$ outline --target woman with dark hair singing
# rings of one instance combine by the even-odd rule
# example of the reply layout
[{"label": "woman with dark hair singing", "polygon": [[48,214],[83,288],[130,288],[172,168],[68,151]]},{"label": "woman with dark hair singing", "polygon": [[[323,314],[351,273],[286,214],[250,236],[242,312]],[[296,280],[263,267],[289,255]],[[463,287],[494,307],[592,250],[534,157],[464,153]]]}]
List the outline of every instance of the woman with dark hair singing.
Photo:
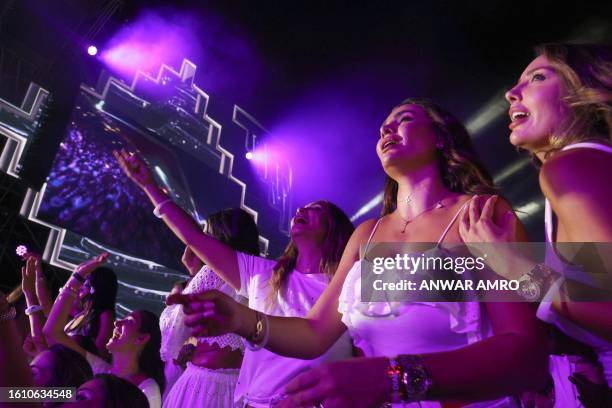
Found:
[{"label": "woman with dark hair singing", "polygon": [[[364,221],[353,233],[332,281],[306,318],[263,317],[216,291],[195,295],[173,295],[171,301],[185,304],[188,322],[198,334],[210,334],[231,331],[257,341],[258,345],[280,354],[300,358],[312,358],[321,354],[347,329],[366,357],[322,365],[296,377],[286,389],[288,396],[285,405],[339,407],[370,407],[389,402],[402,406],[441,407],[439,401],[463,401],[465,406],[475,401],[478,407],[517,406],[512,395],[522,390],[541,387],[547,380],[545,343],[542,329],[529,305],[520,303],[479,303],[468,301],[378,301],[362,299],[361,287],[368,273],[362,274],[361,265],[373,261],[370,250],[384,249],[379,243],[432,243],[429,255],[440,253],[442,244],[461,243],[457,219],[475,194],[495,194],[491,179],[478,163],[468,133],[460,122],[442,108],[422,100],[409,99],[394,108],[381,127],[376,151],[388,177],[382,218]],[[497,220],[511,209],[504,203],[504,210],[493,214]]]},{"label": "woman with dark hair singing", "polygon": [[[353,230],[350,220],[338,207],[328,201],[316,201],[298,209],[291,226],[291,240],[283,255],[275,261],[237,251],[228,245],[202,232],[198,224],[179,206],[167,197],[166,193],[157,186],[151,171],[138,155],[123,150],[114,154],[125,173],[140,187],[144,190],[155,207],[155,214],[159,215],[172,231],[207,265],[222,279],[241,295],[247,298],[249,306],[258,311],[258,315],[265,313],[275,316],[305,316],[315,303],[325,288],[336,269],[344,248]],[[265,407],[273,406],[282,396],[282,392],[287,383],[299,373],[323,362],[351,357],[352,349],[348,336],[342,336],[325,354],[313,361],[286,358],[255,346],[247,347],[237,383],[234,400],[238,406]]]},{"label": "woman with dark hair singing", "polygon": [[111,356],[110,364],[101,358],[85,350],[71,337],[65,333],[64,328],[73,300],[77,298],[81,284],[85,281],[88,275],[102,265],[109,254],[103,253],[93,259],[79,265],[63,287],[52,308],[48,319],[43,330],[48,345],[61,344],[72,349],[85,356],[95,374],[104,373],[111,373],[129,381],[140,388],[147,398],[151,407],[161,407],[161,391],[164,386],[164,367],[160,357],[161,337],[159,326],[159,319],[153,313],[144,310],[132,312],[124,318],[115,321],[113,334],[106,346]]}]

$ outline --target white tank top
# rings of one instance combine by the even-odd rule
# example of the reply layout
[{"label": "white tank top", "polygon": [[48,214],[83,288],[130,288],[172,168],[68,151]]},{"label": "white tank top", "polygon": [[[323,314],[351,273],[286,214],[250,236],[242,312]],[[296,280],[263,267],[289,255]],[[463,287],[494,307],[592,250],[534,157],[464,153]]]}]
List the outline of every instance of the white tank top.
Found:
[{"label": "white tank top", "polygon": [[[612,387],[612,343],[605,340],[583,329],[555,312],[552,308],[552,299],[560,287],[564,283],[565,278],[561,277],[553,284],[551,288],[544,297],[537,310],[537,317],[545,322],[553,324],[567,335],[594,348],[603,367],[605,377],[609,387]],[[554,242],[556,231],[556,221],[550,203],[547,199],[545,202],[545,233],[547,242]],[[598,143],[588,142],[581,142],[564,147],[562,151],[580,148],[587,148],[599,150],[612,154],[612,147]],[[552,249],[546,252],[546,264],[559,271],[565,263]]]}]

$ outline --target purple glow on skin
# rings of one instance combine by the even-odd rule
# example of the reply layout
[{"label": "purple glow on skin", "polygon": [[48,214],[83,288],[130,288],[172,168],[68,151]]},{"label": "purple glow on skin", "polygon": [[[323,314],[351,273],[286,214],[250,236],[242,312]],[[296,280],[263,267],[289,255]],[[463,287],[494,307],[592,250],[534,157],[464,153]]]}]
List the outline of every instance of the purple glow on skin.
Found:
[{"label": "purple glow on skin", "polygon": [[162,64],[175,65],[181,62],[183,58],[195,58],[198,53],[196,37],[196,23],[187,15],[178,13],[165,15],[155,12],[149,11],[140,15],[133,23],[119,31],[110,41],[101,54],[101,58],[113,71],[130,77],[139,70],[152,74],[156,73]]}]

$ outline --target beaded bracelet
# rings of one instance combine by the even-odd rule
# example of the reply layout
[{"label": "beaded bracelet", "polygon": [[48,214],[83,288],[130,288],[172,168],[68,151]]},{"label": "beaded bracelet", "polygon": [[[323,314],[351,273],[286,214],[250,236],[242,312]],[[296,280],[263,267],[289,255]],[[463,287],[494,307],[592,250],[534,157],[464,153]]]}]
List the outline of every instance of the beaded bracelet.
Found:
[{"label": "beaded bracelet", "polygon": [[391,403],[396,404],[402,402],[402,391],[399,377],[401,373],[401,369],[397,362],[397,359],[394,357],[389,357],[389,365],[387,371],[387,375],[391,382]]},{"label": "beaded bracelet", "polygon": [[31,305],[25,309],[25,314],[29,316],[35,313],[43,310],[43,307],[39,305]]}]

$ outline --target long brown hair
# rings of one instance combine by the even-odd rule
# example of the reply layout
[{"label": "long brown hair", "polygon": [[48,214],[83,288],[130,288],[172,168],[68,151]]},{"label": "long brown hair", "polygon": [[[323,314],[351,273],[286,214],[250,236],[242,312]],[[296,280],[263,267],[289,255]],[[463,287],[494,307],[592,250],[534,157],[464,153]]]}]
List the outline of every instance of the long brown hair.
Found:
[{"label": "long brown hair", "polygon": [[[354,227],[348,216],[338,207],[329,201],[322,200],[315,202],[323,207],[327,218],[327,229],[324,241],[321,250],[322,254],[319,269],[331,278],[335,272],[345,247],[354,229]],[[290,271],[292,271],[295,267],[298,255],[298,249],[294,241],[291,240],[283,253],[277,260],[270,282],[272,289],[269,300],[273,299],[283,286]]]},{"label": "long brown hair", "polygon": [[[467,130],[462,123],[446,110],[428,100],[417,98],[408,98],[397,106],[408,105],[415,105],[421,107],[431,120],[436,130],[437,138],[439,170],[444,184],[450,191],[465,194],[498,194],[491,177],[480,161],[473,147],[471,139]],[[397,202],[398,183],[387,175],[384,192],[382,215],[388,214],[395,210]]]},{"label": "long brown hair", "polygon": [[562,80],[563,86],[568,95],[563,98],[570,112],[567,119],[559,126],[559,130],[551,136],[547,155],[571,144],[586,140],[595,139],[607,144],[612,143],[612,47],[607,45],[585,44],[568,44],[550,43],[536,47],[536,55],[546,57]]}]

